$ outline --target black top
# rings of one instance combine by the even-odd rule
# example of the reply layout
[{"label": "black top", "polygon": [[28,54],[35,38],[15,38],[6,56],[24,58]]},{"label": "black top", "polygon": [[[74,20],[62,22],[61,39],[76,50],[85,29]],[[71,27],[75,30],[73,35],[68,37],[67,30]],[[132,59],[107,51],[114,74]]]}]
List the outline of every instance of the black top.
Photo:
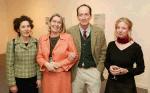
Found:
[{"label": "black top", "polygon": [[24,43],[26,47],[27,45],[28,47],[28,43]]},{"label": "black top", "polygon": [[60,36],[51,38],[49,36],[50,40],[50,57],[52,57],[52,52],[56,44],[60,37]]},{"label": "black top", "polygon": [[[125,86],[129,85],[133,85],[132,88],[128,88],[126,87],[127,89],[127,90],[131,91],[131,89],[135,92],[130,92],[132,93],[136,93],[135,87],[134,76],[143,73],[145,68],[144,64],[143,53],[141,49],[141,46],[135,42],[126,48],[122,50],[121,50],[116,46],[115,41],[113,41],[109,43],[108,46],[106,55],[106,59],[105,66],[107,69],[109,73],[108,81],[106,85],[106,89],[105,93],[124,93],[122,89],[119,89],[119,87],[122,87],[118,84],[122,84],[124,88]],[[129,72],[127,74],[123,75],[118,75],[116,76],[117,80],[115,81],[110,79],[114,78],[113,77],[109,71],[110,70],[108,70],[111,65],[116,65],[120,67],[127,68]],[[113,90],[111,86],[116,86],[114,85],[118,86],[114,88],[118,89],[116,91],[113,87]],[[136,64],[136,67],[132,65],[135,64]],[[112,90],[116,92],[111,92]],[[111,83],[113,82],[114,84]],[[129,91],[128,93],[130,93]],[[120,82],[122,83],[119,83]],[[120,92],[117,92],[118,91]]]}]

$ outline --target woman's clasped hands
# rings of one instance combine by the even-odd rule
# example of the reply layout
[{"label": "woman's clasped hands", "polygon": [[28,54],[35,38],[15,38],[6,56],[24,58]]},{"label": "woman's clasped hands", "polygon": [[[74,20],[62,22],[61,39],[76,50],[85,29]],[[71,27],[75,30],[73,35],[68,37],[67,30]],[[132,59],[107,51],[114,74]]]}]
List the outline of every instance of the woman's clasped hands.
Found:
[{"label": "woman's clasped hands", "polygon": [[123,75],[127,73],[128,73],[128,69],[120,67],[115,65],[111,65],[109,69],[110,73],[115,76],[116,75]]}]

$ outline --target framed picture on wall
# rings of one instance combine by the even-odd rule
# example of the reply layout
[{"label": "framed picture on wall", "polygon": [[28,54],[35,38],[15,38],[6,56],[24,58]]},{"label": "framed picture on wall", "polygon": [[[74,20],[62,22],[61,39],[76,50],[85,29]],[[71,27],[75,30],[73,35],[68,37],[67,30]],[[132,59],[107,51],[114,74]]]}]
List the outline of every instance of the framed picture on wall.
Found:
[{"label": "framed picture on wall", "polygon": [[94,14],[94,20],[93,18],[94,25],[98,26],[99,27],[104,30],[105,28],[105,14]]}]

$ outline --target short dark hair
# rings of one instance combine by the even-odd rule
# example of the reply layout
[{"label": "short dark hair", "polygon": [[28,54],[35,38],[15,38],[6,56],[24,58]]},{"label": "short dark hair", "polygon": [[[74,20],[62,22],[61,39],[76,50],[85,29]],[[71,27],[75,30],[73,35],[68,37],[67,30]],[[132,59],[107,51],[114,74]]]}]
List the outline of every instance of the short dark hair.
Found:
[{"label": "short dark hair", "polygon": [[80,5],[79,8],[78,6],[76,10],[77,12],[77,17],[79,13],[78,12],[80,7],[84,6],[88,8],[89,10],[90,15],[92,15],[92,9],[89,5],[85,4]]},{"label": "short dark hair", "polygon": [[18,32],[18,30],[20,26],[20,24],[24,21],[28,21],[30,25],[31,29],[33,29],[34,25],[33,24],[33,20],[31,20],[31,18],[27,16],[23,15],[18,18],[15,18],[13,22],[13,24],[15,32],[17,32],[20,37],[20,32]]}]

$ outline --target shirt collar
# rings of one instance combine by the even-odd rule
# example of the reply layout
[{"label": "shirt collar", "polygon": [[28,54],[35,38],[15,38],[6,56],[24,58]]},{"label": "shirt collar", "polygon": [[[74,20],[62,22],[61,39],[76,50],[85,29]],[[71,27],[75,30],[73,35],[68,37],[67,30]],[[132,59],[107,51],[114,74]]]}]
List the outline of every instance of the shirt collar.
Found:
[{"label": "shirt collar", "polygon": [[[87,32],[86,31],[87,37],[90,33],[91,29],[90,24],[89,24],[86,30]],[[82,35],[83,35],[83,31],[85,31],[79,24],[79,28]]]},{"label": "shirt collar", "polygon": [[[15,44],[19,43],[23,43],[23,42],[19,36],[16,38],[15,39]],[[33,43],[37,42],[37,40],[32,38],[31,36],[29,42],[30,44],[30,42]]]}]

